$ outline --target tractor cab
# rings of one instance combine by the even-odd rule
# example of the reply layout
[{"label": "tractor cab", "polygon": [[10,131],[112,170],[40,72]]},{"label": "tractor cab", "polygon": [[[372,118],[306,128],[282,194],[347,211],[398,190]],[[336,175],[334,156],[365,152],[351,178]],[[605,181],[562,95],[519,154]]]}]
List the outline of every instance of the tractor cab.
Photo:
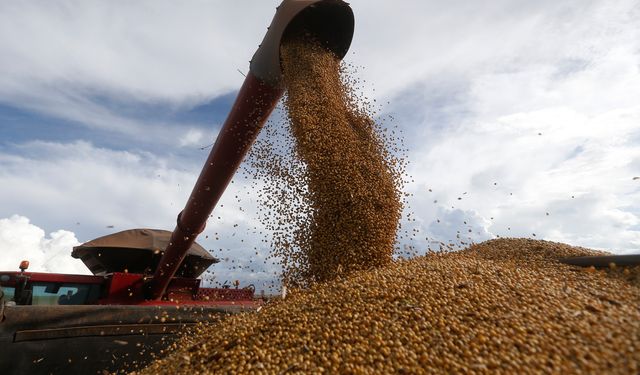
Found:
[{"label": "tractor cab", "polygon": [[42,305],[50,306],[57,305],[86,305],[97,304],[101,294],[101,286],[105,278],[80,275],[72,275],[41,273],[29,273],[23,271],[19,272],[3,272],[0,278],[0,286],[4,292],[5,304],[9,306],[19,306]]}]

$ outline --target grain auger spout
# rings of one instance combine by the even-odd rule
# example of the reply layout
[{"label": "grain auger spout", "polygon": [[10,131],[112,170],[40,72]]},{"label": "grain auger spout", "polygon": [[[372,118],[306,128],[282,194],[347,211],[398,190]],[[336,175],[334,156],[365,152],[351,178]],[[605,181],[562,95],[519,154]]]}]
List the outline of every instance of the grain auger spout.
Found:
[{"label": "grain auger spout", "polygon": [[200,233],[204,230],[206,222],[262,127],[277,104],[284,91],[280,61],[280,46],[283,40],[298,36],[310,36],[340,58],[345,56],[351,43],[354,27],[354,18],[352,10],[346,2],[339,0],[284,0],[277,9],[275,16],[261,44],[251,60],[250,69],[227,118],[222,127],[184,209],[178,216],[176,226],[172,234],[170,242],[152,278],[148,283],[147,295],[148,299],[161,299],[164,295],[167,287],[183,260],[187,251]]}]

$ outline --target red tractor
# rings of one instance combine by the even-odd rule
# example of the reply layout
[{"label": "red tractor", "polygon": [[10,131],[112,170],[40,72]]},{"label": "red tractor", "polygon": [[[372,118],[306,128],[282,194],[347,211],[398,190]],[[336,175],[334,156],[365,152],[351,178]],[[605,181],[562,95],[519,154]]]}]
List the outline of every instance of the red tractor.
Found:
[{"label": "red tractor", "polygon": [[250,69],[184,209],[178,216],[174,232],[145,229],[134,229],[99,238],[74,248],[72,255],[82,260],[95,275],[91,276],[27,272],[28,262],[22,262],[20,272],[0,271],[0,374],[29,374],[118,372],[145,365],[191,324],[216,322],[226,314],[255,309],[259,306],[252,287],[211,288],[202,287],[198,277],[216,260],[195,241],[242,160],[283,93],[279,48],[283,40],[301,35],[311,36],[339,57],[344,57],[350,45],[354,27],[353,11],[343,0],[284,0],[279,7],[262,43],[251,60]]}]

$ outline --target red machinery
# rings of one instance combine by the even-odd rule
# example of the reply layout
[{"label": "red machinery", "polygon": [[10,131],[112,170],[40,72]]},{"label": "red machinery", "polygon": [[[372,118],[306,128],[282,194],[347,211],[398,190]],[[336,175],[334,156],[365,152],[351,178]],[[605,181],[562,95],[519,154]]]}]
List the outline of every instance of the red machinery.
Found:
[{"label": "red machinery", "polygon": [[[216,260],[194,242],[203,229],[207,220],[254,140],[283,93],[279,48],[283,40],[301,35],[311,35],[339,57],[344,57],[350,45],[354,27],[353,13],[348,4],[341,0],[284,0],[279,7],[262,43],[251,60],[250,69],[183,211],[178,215],[176,227],[172,233],[145,229],[126,231],[91,241],[74,249],[73,256],[81,259],[94,272],[93,276],[69,275],[25,272],[29,263],[21,264],[21,272],[0,272],[0,374],[14,374],[87,373],[123,371],[123,365],[143,366],[160,350],[167,347],[186,326],[202,322],[215,322],[223,315],[257,307],[252,288],[201,288],[198,276]],[[123,242],[116,246],[107,239],[113,236],[123,236]]]}]

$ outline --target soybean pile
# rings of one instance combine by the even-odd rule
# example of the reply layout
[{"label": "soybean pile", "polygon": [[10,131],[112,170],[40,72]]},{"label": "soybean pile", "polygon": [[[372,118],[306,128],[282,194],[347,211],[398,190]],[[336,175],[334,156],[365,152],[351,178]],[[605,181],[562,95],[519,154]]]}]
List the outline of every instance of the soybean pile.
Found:
[{"label": "soybean pile", "polygon": [[597,252],[552,242],[524,239],[498,239],[475,245],[458,252],[432,253],[409,260],[395,262],[385,267],[357,272],[350,277],[317,284],[306,290],[298,290],[284,300],[268,304],[258,312],[228,317],[219,325],[203,326],[168,349],[169,356],[154,363],[142,373],[148,374],[289,373],[347,373],[360,374],[383,373],[638,373],[640,368],[640,269],[615,267],[599,270],[565,265],[558,261],[559,257],[593,255]]}]

